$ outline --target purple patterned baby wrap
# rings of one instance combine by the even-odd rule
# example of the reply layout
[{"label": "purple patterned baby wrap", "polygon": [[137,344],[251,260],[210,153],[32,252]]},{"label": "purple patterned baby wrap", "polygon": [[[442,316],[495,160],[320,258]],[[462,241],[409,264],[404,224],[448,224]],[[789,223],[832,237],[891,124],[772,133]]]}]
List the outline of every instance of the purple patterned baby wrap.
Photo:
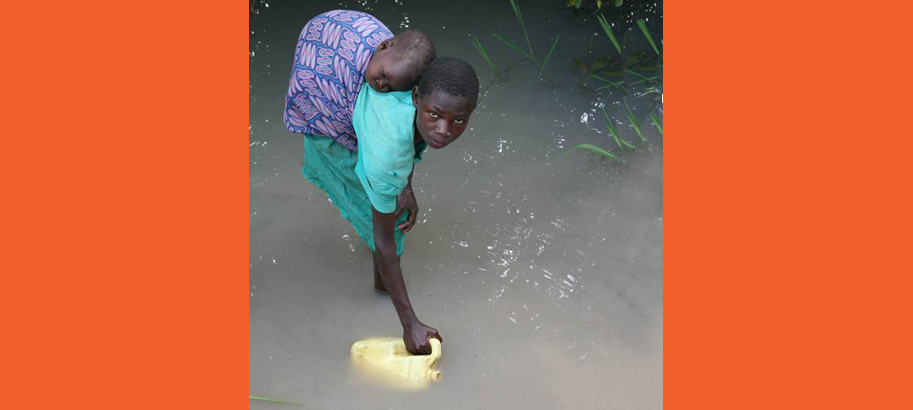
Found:
[{"label": "purple patterned baby wrap", "polygon": [[392,32],[376,18],[363,12],[344,10],[335,10],[318,15],[306,24],[299,37],[284,112],[284,121],[289,130],[296,133],[329,136],[352,151],[357,151],[357,141],[352,122],[352,117],[357,97],[363,85],[366,68],[375,48],[383,41],[392,37]]}]

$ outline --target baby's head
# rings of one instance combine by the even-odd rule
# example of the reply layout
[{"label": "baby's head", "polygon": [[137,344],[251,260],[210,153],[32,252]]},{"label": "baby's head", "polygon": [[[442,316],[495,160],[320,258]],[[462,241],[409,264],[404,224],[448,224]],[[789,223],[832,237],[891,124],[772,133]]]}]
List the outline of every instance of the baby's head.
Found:
[{"label": "baby's head", "polygon": [[479,92],[479,80],[474,70],[470,64],[460,59],[448,57],[443,57],[434,60],[426,67],[419,84],[413,89],[413,104],[417,109],[415,125],[422,138],[431,148],[440,149],[455,141],[464,131],[475,108]]},{"label": "baby's head", "polygon": [[426,66],[436,57],[436,52],[430,40],[421,32],[410,30],[401,33],[383,42],[377,46],[366,69],[365,78],[369,85],[378,92],[405,91],[410,89],[417,84],[418,80]]}]

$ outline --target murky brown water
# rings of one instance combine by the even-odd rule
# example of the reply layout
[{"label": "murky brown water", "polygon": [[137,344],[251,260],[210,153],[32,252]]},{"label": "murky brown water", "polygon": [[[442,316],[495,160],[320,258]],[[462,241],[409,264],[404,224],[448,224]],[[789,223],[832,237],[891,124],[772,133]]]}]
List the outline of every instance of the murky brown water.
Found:
[{"label": "murky brown water", "polygon": [[[406,1],[343,2],[319,6],[277,2],[257,3],[251,19],[250,194],[250,296],[249,393],[293,400],[315,409],[363,408],[450,409],[526,407],[532,409],[659,409],[663,402],[663,159],[661,138],[653,126],[642,127],[650,143],[624,155],[624,165],[580,152],[560,155],[580,142],[611,148],[599,104],[613,105],[622,95],[579,89],[583,77],[572,71],[574,57],[585,54],[593,27],[569,21],[557,2],[520,3],[536,50],[560,30],[568,48],[556,51],[547,69],[555,88],[540,80],[529,63],[511,70],[508,82],[496,82],[485,94],[468,130],[458,142],[443,150],[431,151],[417,168],[414,183],[421,211],[420,222],[407,238],[403,261],[404,275],[417,315],[443,334],[442,381],[419,392],[406,393],[368,384],[349,369],[349,346],[359,338],[402,335],[391,301],[374,292],[370,252],[324,194],[301,176],[302,137],[286,132],[280,115],[297,33],[310,16],[332,8],[365,9],[383,20],[395,33],[407,27],[426,31],[441,55],[464,58],[475,66],[485,87],[492,72],[468,41],[468,32],[478,36],[503,68],[520,58],[490,37],[492,31],[522,39],[507,2],[454,2],[442,6]],[[662,117],[661,105],[646,96],[631,104],[641,121],[651,109]],[[633,141],[638,137],[616,109],[619,133]],[[251,408],[276,408],[279,404],[251,402]],[[609,43],[599,38],[593,46],[605,49]]]}]

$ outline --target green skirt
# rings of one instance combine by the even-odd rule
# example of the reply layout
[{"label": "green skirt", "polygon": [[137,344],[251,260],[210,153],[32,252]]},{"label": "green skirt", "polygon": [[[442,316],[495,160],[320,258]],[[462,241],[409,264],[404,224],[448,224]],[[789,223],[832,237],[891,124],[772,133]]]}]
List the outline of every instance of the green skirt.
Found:
[{"label": "green skirt", "polygon": [[[372,205],[355,171],[358,155],[329,137],[321,136],[305,135],[304,161],[302,170],[304,177],[324,191],[332,203],[337,206],[343,217],[351,223],[355,231],[367,244],[371,250],[375,251]],[[402,255],[405,233],[394,227],[394,235],[397,256]],[[396,224],[398,226],[408,220],[408,209],[400,215]]]}]

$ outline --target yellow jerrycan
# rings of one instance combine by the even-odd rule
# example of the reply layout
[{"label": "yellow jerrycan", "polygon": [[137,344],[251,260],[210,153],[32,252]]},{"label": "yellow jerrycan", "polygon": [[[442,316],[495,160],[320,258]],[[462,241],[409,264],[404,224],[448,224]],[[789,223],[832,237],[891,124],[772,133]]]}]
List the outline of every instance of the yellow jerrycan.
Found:
[{"label": "yellow jerrycan", "polygon": [[413,390],[425,387],[429,381],[438,382],[441,378],[441,372],[433,368],[441,356],[441,342],[435,338],[430,339],[432,350],[431,355],[412,355],[406,349],[402,338],[373,338],[359,341],[354,343],[351,348],[352,361],[356,368],[369,375],[393,387]]}]

